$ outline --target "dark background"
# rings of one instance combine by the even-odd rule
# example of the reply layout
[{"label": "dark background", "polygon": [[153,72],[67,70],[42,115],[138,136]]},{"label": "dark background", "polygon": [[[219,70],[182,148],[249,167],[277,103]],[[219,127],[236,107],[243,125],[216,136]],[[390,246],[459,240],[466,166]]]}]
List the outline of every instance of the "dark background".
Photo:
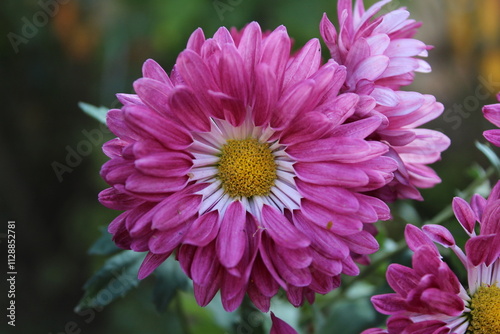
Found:
[{"label": "dark background", "polygon": [[[118,106],[114,94],[120,92],[132,93],[132,81],[141,76],[141,64],[148,58],[153,58],[169,71],[192,31],[201,26],[208,37],[221,25],[241,27],[253,20],[258,21],[264,30],[284,24],[298,47],[310,38],[319,37],[318,24],[324,11],[333,20],[337,17],[335,0],[292,1],[236,0],[207,1],[199,0],[168,1],[156,0],[48,0],[42,1],[8,0],[0,2],[0,90],[2,97],[0,127],[0,237],[2,253],[6,254],[7,220],[16,220],[16,328],[7,326],[5,314],[7,287],[1,289],[0,333],[169,333],[167,317],[156,312],[150,302],[150,290],[139,289],[92,315],[82,316],[74,313],[73,309],[81,297],[83,284],[103,263],[104,257],[87,255],[87,249],[100,235],[99,228],[108,224],[118,213],[101,206],[97,200],[97,193],[106,187],[98,172],[106,158],[99,147],[110,137],[98,122],[83,113],[76,104],[80,101],[109,107]],[[434,166],[443,180],[442,184],[422,192],[426,201],[414,204],[423,219],[429,219],[449,203],[457,191],[472,181],[470,168],[474,163],[486,167],[489,163],[474,147],[474,140],[484,142],[481,131],[494,127],[482,118],[481,106],[495,102],[495,94],[500,88],[500,6],[497,0],[424,0],[414,1],[394,1],[388,8],[408,6],[414,19],[425,22],[417,38],[435,46],[428,59],[434,70],[429,74],[418,74],[415,83],[407,89],[435,95],[445,106],[445,113],[426,127],[441,130],[452,139],[452,146]],[[0,262],[7,264],[7,255],[2,255]]]}]

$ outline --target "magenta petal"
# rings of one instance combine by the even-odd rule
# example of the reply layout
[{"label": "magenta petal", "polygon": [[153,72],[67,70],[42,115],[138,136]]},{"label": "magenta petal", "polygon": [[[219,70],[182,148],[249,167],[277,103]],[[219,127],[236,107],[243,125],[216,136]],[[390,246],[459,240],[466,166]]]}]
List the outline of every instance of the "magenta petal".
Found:
[{"label": "magenta petal", "polygon": [[295,172],[300,179],[307,182],[320,185],[328,185],[342,187],[355,187],[367,185],[369,183],[369,179],[364,171],[349,164],[343,164],[327,162],[309,163],[298,162],[294,166]]},{"label": "magenta petal", "polygon": [[319,41],[316,39],[312,39],[304,45],[294,57],[290,64],[287,67],[284,78],[283,85],[283,90],[285,90],[298,82],[309,77],[318,70],[321,59],[321,47]]},{"label": "magenta petal", "polygon": [[477,236],[472,238],[467,241],[465,247],[467,256],[473,266],[477,266],[483,263],[485,263],[488,256],[492,251],[496,251],[498,246],[493,243],[495,240],[495,234],[488,235],[483,235]]},{"label": "magenta petal", "polygon": [[[346,189],[339,187],[316,185],[304,182],[299,179],[296,181],[296,185],[301,195],[306,198],[326,207],[329,207],[336,212],[343,213],[355,213],[360,208],[359,202],[352,192]],[[337,205],[332,205],[333,202]]]},{"label": "magenta petal", "polygon": [[192,159],[187,154],[177,151],[168,152],[151,155],[135,160],[135,167],[143,173],[151,176],[164,177],[178,177],[187,175],[192,165]]},{"label": "magenta petal", "polygon": [[397,294],[392,293],[390,294],[385,294],[373,296],[371,299],[371,301],[376,310],[381,313],[387,315],[396,314],[400,312],[406,311],[406,304],[404,300]]},{"label": "magenta petal", "polygon": [[198,27],[191,35],[188,40],[186,48],[191,50],[199,54],[201,52],[201,48],[203,44],[205,41],[205,37],[202,29]]},{"label": "magenta petal", "polygon": [[250,75],[253,80],[253,74],[255,66],[260,60],[262,49],[262,34],[260,26],[257,22],[252,22],[245,27],[238,45],[238,50],[243,60],[244,65],[246,70]]},{"label": "magenta petal", "polygon": [[167,85],[168,87],[173,88],[172,82],[168,76],[165,71],[157,62],[152,59],[147,59],[144,63],[142,69],[143,75],[146,79],[147,78],[153,79],[161,82]]},{"label": "magenta petal", "polygon": [[405,230],[405,237],[409,248],[415,252],[419,247],[426,245],[435,250],[436,255],[439,253],[436,247],[430,238],[426,235],[417,227],[413,225],[407,224]]},{"label": "magenta petal", "polygon": [[487,130],[483,132],[483,136],[490,142],[496,146],[500,147],[500,130],[496,129],[492,130]]},{"label": "magenta petal", "polygon": [[154,254],[150,251],[146,256],[141,265],[138,272],[138,279],[142,280],[143,279],[148,276],[160,265],[171,255],[171,252],[163,254]]},{"label": "magenta petal", "polygon": [[262,57],[261,62],[268,64],[275,75],[281,88],[285,67],[289,59],[291,46],[291,40],[287,33],[285,26],[279,26],[264,40],[264,44],[262,52]]},{"label": "magenta petal", "polygon": [[278,244],[282,246],[294,249],[309,246],[310,240],[291,223],[285,216],[269,205],[264,205],[262,209],[262,222],[266,231],[273,240]]},{"label": "magenta petal", "polygon": [[183,242],[187,244],[190,244],[198,246],[205,246],[213,240],[218,234],[220,225],[220,221],[218,211],[211,211],[204,214],[197,218],[193,223]]},{"label": "magenta petal", "polygon": [[348,80],[349,80],[350,84],[356,83],[363,79],[373,81],[377,79],[388,67],[390,63],[390,60],[387,56],[379,55],[367,58],[360,62],[358,66],[351,75]]},{"label": "magenta petal", "polygon": [[171,229],[180,224],[185,223],[188,218],[192,217],[197,213],[202,200],[202,195],[188,195],[177,193],[166,198],[166,199],[156,206],[154,215],[152,221],[152,227],[159,230],[164,230]]},{"label": "magenta petal", "polygon": [[338,35],[335,27],[332,22],[328,18],[326,13],[324,13],[320,23],[320,33],[331,54],[333,59],[339,61],[339,55],[337,49],[336,41]]},{"label": "magenta petal", "polygon": [[365,231],[360,232],[352,235],[342,236],[341,238],[346,244],[352,252],[359,254],[372,254],[376,252],[379,248],[378,243],[374,236],[369,233]]},{"label": "magenta petal", "polygon": [[192,142],[191,136],[187,130],[165,117],[163,117],[147,108],[139,106],[124,106],[123,108],[126,120],[134,126],[140,131],[141,130],[160,141],[165,147],[177,150],[186,149]]},{"label": "magenta petal", "polygon": [[203,132],[208,132],[211,125],[209,115],[204,105],[199,100],[195,93],[187,87],[180,86],[182,87],[176,87],[171,93],[169,102],[173,113],[188,129]]},{"label": "magenta petal", "polygon": [[483,112],[484,117],[489,121],[498,127],[500,127],[500,105],[498,102],[497,104],[493,104],[484,106],[482,110]]},{"label": "magenta petal", "polygon": [[118,210],[128,210],[133,208],[143,203],[143,200],[133,197],[120,191],[113,187],[104,190],[99,193],[98,198],[99,202],[105,206],[111,209]]},{"label": "magenta petal", "polygon": [[424,43],[418,40],[410,38],[399,38],[401,39],[392,40],[388,47],[385,51],[384,54],[390,57],[407,57],[416,56],[420,54],[425,51],[427,47]]},{"label": "magenta petal", "polygon": [[135,173],[127,178],[126,185],[126,189],[133,192],[140,193],[160,194],[182,190],[186,185],[188,181],[187,176],[183,177],[164,178],[145,175],[139,173]]},{"label": "magenta petal", "polygon": [[274,109],[278,99],[278,88],[276,84],[276,77],[269,66],[264,64],[259,64],[255,71],[255,94],[256,98],[254,104],[253,119],[256,126],[260,126],[265,125],[270,119],[272,110]]},{"label": "magenta petal", "polygon": [[214,279],[218,274],[220,266],[219,261],[216,255],[215,245],[214,241],[205,247],[198,247],[192,261],[191,268],[191,272],[193,281],[197,284],[204,287],[212,285]]},{"label": "magenta petal", "polygon": [[204,307],[209,304],[219,289],[220,288],[220,284],[222,277],[222,271],[218,271],[214,276],[209,284],[205,286],[202,286],[196,283],[193,283],[193,290],[195,298],[197,302],[200,306]]},{"label": "magenta petal", "polygon": [[455,197],[452,203],[452,207],[455,215],[457,219],[467,232],[470,234],[474,231],[474,228],[477,218],[473,211],[467,202],[463,199],[459,197]]},{"label": "magenta petal", "polygon": [[246,212],[242,204],[238,201],[231,203],[224,214],[220,227],[220,229],[216,244],[217,255],[221,264],[228,268],[235,267],[241,259],[247,245],[246,242],[247,237],[245,229],[246,221]]},{"label": "magenta petal", "polygon": [[134,81],[134,89],[142,101],[148,106],[160,114],[167,115],[171,112],[168,107],[169,93],[173,87],[168,85],[164,83],[153,79],[147,78],[142,78]]},{"label": "magenta petal", "polygon": [[450,247],[455,245],[455,241],[450,231],[444,227],[440,225],[433,224],[423,225],[422,229],[425,234],[435,242],[440,244],[445,247]]},{"label": "magenta petal", "polygon": [[309,97],[314,87],[314,82],[311,80],[304,80],[293,86],[283,93],[282,97],[279,100],[276,107],[276,111],[272,114],[271,121],[271,127],[277,130],[282,130],[289,124],[308,102]]},{"label": "magenta petal", "polygon": [[457,295],[453,295],[449,293],[436,288],[431,288],[424,291],[421,296],[422,302],[427,303],[435,310],[440,313],[445,314],[451,316],[457,316],[461,315],[464,311],[464,301]]},{"label": "magenta petal", "polygon": [[271,312],[272,326],[270,332],[270,334],[297,334],[297,332],[289,325],[285,322],[279,318],[275,316],[273,312]]},{"label": "magenta petal", "polygon": [[311,162],[320,161],[334,161],[344,163],[354,163],[368,160],[375,157],[380,156],[385,153],[388,149],[387,145],[380,143],[369,143],[364,140],[356,138],[341,138],[331,137],[333,138],[323,139],[288,146],[286,153],[297,161]]},{"label": "magenta petal", "polygon": [[416,274],[414,270],[411,268],[406,267],[399,264],[391,264],[388,268],[386,273],[387,281],[393,290],[404,298],[406,298],[409,292],[417,286],[420,278],[420,276]]}]

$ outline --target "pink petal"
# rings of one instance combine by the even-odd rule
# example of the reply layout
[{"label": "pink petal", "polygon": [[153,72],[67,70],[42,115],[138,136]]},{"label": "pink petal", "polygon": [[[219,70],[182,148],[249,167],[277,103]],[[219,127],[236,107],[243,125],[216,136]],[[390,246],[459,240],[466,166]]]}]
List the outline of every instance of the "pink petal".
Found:
[{"label": "pink petal", "polygon": [[349,164],[343,164],[327,162],[308,163],[298,162],[293,166],[298,177],[302,180],[309,183],[321,185],[327,185],[341,187],[354,187],[367,185],[369,183],[369,179],[364,171]]},{"label": "pink petal", "polygon": [[187,129],[181,127],[176,123],[165,117],[163,117],[153,112],[146,107],[136,106],[124,106],[123,109],[126,121],[130,124],[134,126],[137,130],[142,131],[161,142],[161,144],[168,148],[176,150],[181,150],[187,148],[192,143],[192,139]]},{"label": "pink petal", "polygon": [[155,213],[152,220],[152,227],[159,230],[164,230],[171,229],[180,224],[182,224],[189,218],[198,213],[198,210],[202,200],[202,195],[193,195],[180,193],[176,193],[169,196],[155,207]]},{"label": "pink petal", "polygon": [[151,252],[149,252],[143,261],[139,269],[138,274],[138,279],[142,280],[148,276],[159,266],[171,255],[171,252],[163,254],[154,254]]},{"label": "pink petal", "polygon": [[219,232],[216,243],[216,249],[219,260],[222,265],[228,268],[235,267],[241,259],[247,245],[246,242],[247,237],[245,229],[246,221],[246,212],[242,205],[239,201],[235,201],[230,204],[223,216]]},{"label": "pink petal", "polygon": [[250,74],[250,78],[253,79],[253,75],[256,64],[260,61],[262,44],[262,33],[259,24],[255,22],[252,22],[246,26],[243,32],[238,46],[238,50],[243,60],[246,71]]},{"label": "pink petal", "polygon": [[409,292],[417,286],[420,279],[420,276],[416,274],[414,270],[411,268],[406,267],[399,264],[392,264],[388,267],[386,275],[387,281],[393,290],[404,298],[406,298]]},{"label": "pink petal", "polygon": [[202,29],[198,27],[191,35],[188,40],[186,48],[191,50],[199,54],[200,54],[202,45],[205,41],[205,37]]},{"label": "pink petal", "polygon": [[353,213],[359,210],[359,202],[352,192],[340,187],[326,186],[310,184],[302,181],[299,178],[296,182],[296,185],[300,193],[303,197],[315,202],[326,207],[329,207],[336,212],[341,213]]},{"label": "pink petal", "polygon": [[270,332],[270,334],[297,334],[297,332],[289,325],[285,322],[279,318],[275,316],[273,312],[271,312],[272,326]]},{"label": "pink petal", "polygon": [[153,79],[147,78],[140,78],[134,82],[134,89],[141,100],[145,104],[160,114],[165,115],[169,115],[170,111],[168,107],[169,94],[173,87],[168,85],[164,83]]},{"label": "pink petal", "polygon": [[467,232],[470,234],[474,231],[474,228],[477,218],[474,212],[469,205],[465,200],[459,197],[455,197],[452,203],[452,207],[455,215],[457,219]]},{"label": "pink petal", "polygon": [[184,86],[180,86],[172,90],[169,102],[173,114],[190,130],[202,132],[206,132],[210,131],[211,122],[210,121],[209,115],[204,105],[190,88]]},{"label": "pink petal", "polygon": [[220,225],[220,221],[218,211],[211,211],[204,214],[197,218],[193,223],[183,242],[183,243],[190,244],[198,246],[205,246],[213,240],[218,234]]},{"label": "pink petal", "polygon": [[394,314],[405,311],[407,306],[404,300],[397,294],[392,293],[390,294],[385,294],[373,296],[371,299],[372,304],[377,311],[383,314],[389,315]]},{"label": "pink petal", "polygon": [[427,224],[422,227],[423,232],[430,238],[435,242],[440,244],[445,247],[450,247],[455,245],[455,241],[450,231],[444,227],[440,225],[432,224]]},{"label": "pink petal", "polygon": [[469,259],[473,266],[477,266],[483,263],[487,265],[494,261],[487,261],[490,252],[498,253],[496,251],[498,248],[498,243],[495,244],[495,234],[491,234],[489,235],[483,235],[477,236],[472,238],[467,241],[465,247],[468,260]]},{"label": "pink petal", "polygon": [[219,261],[216,255],[215,243],[213,242],[208,245],[204,247],[198,247],[194,255],[193,260],[191,266],[191,271],[193,282],[201,286],[205,287],[213,285],[215,279],[219,274],[219,268],[221,268]]},{"label": "pink petal", "polygon": [[289,248],[295,249],[309,246],[310,240],[301,232],[282,214],[272,207],[265,204],[262,209],[262,222],[267,233],[277,244]]},{"label": "pink petal", "polygon": [[287,66],[283,82],[283,91],[300,81],[309,77],[320,68],[321,56],[321,49],[319,41],[316,39],[311,39],[295,54],[290,64]]},{"label": "pink petal", "polygon": [[464,301],[457,295],[451,295],[450,293],[441,291],[440,289],[435,288],[431,288],[424,291],[421,297],[423,302],[429,304],[432,308],[440,313],[445,314],[451,316],[457,316],[461,315],[464,311]]},{"label": "pink petal", "polygon": [[297,161],[309,162],[324,161],[332,161],[349,163],[355,163],[361,161],[365,161],[374,157],[379,156],[386,152],[388,149],[386,145],[380,143],[380,145],[370,145],[364,140],[356,138],[339,138],[334,137],[326,139],[320,139],[315,141],[305,142],[290,146],[287,149],[287,154]]},{"label": "pink petal", "polygon": [[143,173],[151,176],[166,177],[178,177],[187,175],[192,165],[192,159],[187,155],[178,151],[171,152],[167,152],[151,155],[135,160],[135,167]]},{"label": "pink petal", "polygon": [[276,77],[271,68],[265,64],[259,64],[256,69],[255,74],[255,100],[253,113],[252,113],[254,120],[256,126],[261,126],[266,124],[271,119],[271,113],[275,107],[278,99],[278,85],[276,85]]},{"label": "pink petal", "polygon": [[168,178],[156,177],[140,174],[142,173],[135,173],[128,177],[125,186],[127,190],[137,193],[141,193],[160,194],[182,190],[186,185],[188,181],[188,177],[176,177]]},{"label": "pink petal", "polygon": [[415,252],[421,247],[425,245],[429,246],[435,250],[436,254],[439,254],[438,250],[430,238],[423,233],[419,228],[413,225],[407,224],[405,230],[405,236],[408,246],[411,250]]},{"label": "pink petal", "polygon": [[304,106],[308,104],[309,97],[314,87],[314,81],[310,80],[304,80],[293,86],[283,93],[276,106],[276,111],[272,114],[271,121],[271,127],[277,130],[283,130],[295,117],[298,114],[302,111]]},{"label": "pink petal", "polygon": [[173,88],[173,85],[170,79],[164,70],[157,62],[152,59],[147,59],[143,65],[142,70],[144,78],[148,78],[156,80],[161,82],[167,85],[168,87]]}]

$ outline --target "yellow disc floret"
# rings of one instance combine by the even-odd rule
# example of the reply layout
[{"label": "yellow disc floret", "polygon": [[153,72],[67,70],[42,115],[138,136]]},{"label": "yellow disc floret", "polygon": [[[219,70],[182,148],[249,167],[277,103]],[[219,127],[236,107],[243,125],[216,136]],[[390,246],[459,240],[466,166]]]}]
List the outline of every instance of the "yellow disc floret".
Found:
[{"label": "yellow disc floret", "polygon": [[227,140],[226,144],[222,146],[221,151],[220,159],[218,163],[218,176],[226,193],[232,197],[246,197],[268,195],[276,179],[276,164],[268,143],[261,143],[255,138],[239,140]]},{"label": "yellow disc floret", "polygon": [[470,314],[471,318],[467,333],[482,334],[500,334],[500,287],[493,285],[492,286],[482,285],[472,297],[470,307],[471,311]]}]

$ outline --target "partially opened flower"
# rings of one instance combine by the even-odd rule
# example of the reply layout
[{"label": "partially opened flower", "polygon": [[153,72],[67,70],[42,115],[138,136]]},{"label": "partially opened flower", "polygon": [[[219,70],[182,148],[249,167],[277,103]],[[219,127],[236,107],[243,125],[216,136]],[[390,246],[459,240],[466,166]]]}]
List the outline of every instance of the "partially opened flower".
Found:
[{"label": "partially opened flower", "polygon": [[[392,334],[402,333],[443,334],[447,333],[462,334],[468,333],[483,334],[500,333],[500,182],[498,182],[487,200],[476,194],[470,204],[458,197],[453,200],[453,209],[456,217],[469,236],[465,246],[465,252],[457,246],[451,233],[445,228],[439,225],[425,225],[421,230],[411,224],[406,227],[406,239],[409,246],[414,252],[411,268],[396,264],[390,265],[387,272],[388,283],[396,293],[375,296],[371,299],[375,307],[381,313],[391,315],[387,323],[388,330],[372,329],[362,333],[367,334],[387,333]],[[463,287],[456,275],[442,259],[434,242],[451,249],[459,258],[467,271],[468,287]]]},{"label": "partially opened flower", "polygon": [[[362,0],[356,0],[354,7],[351,0],[339,0],[337,9],[339,24],[339,32],[325,14],[320,25],[320,32],[330,51],[332,59],[346,67],[347,71],[346,81],[341,90],[343,92],[356,92],[365,105],[372,105],[373,108],[358,110],[351,119],[358,119],[378,114],[385,119],[369,138],[386,143],[390,148],[388,155],[398,161],[398,169],[392,182],[387,186],[378,191],[376,195],[386,201],[393,201],[399,198],[422,199],[418,188],[429,188],[440,182],[440,178],[428,165],[440,159],[440,153],[451,144],[446,136],[436,131],[416,128],[438,117],[444,110],[443,105],[435,100],[434,96],[414,92],[398,91],[403,86],[409,85],[413,80],[415,72],[430,72],[430,65],[419,57],[427,57],[427,52],[431,47],[413,37],[422,23],[409,19],[409,12],[403,8],[392,11],[378,17],[374,17],[389,0],[379,1],[366,10]],[[365,115],[366,110],[371,111]]]},{"label": "partially opened flower", "polygon": [[270,298],[283,288],[294,305],[301,305],[305,299],[313,300],[315,292],[326,293],[340,285],[340,274],[356,275],[359,271],[352,257],[376,252],[377,242],[364,226],[389,217],[389,210],[381,200],[364,194],[379,188],[391,181],[396,164],[393,159],[382,156],[388,149],[386,145],[365,139],[383,120],[376,115],[356,122],[343,123],[358,109],[364,108],[357,94],[337,94],[345,78],[345,68],[331,60],[320,67],[319,40],[311,40],[291,58],[290,39],[283,26],[264,37],[258,24],[253,23],[244,28],[236,42],[226,28],[219,29],[212,38],[206,39],[200,28],[191,35],[187,49],[180,54],[170,77],[155,61],[147,60],[143,68],[144,77],[133,83],[137,95],[118,94],[124,107],[109,111],[107,121],[110,128],[118,137],[105,144],[104,151],[111,159],[102,168],[101,175],[112,187],[100,193],[100,201],[111,209],[126,210],[110,224],[109,229],[119,247],[148,253],[139,271],[139,278],[146,277],[173,253],[188,276],[193,280],[195,297],[201,306],[207,305],[220,289],[224,309],[231,311],[238,307],[246,292],[261,310],[269,310]]},{"label": "partially opened flower", "polygon": [[[482,110],[485,118],[496,126],[500,128],[500,103],[496,103],[498,104],[493,104],[484,106]],[[489,130],[483,132],[484,137],[490,142],[496,146],[500,147],[500,129],[495,129]],[[500,94],[497,95],[497,100],[500,101]]]}]

